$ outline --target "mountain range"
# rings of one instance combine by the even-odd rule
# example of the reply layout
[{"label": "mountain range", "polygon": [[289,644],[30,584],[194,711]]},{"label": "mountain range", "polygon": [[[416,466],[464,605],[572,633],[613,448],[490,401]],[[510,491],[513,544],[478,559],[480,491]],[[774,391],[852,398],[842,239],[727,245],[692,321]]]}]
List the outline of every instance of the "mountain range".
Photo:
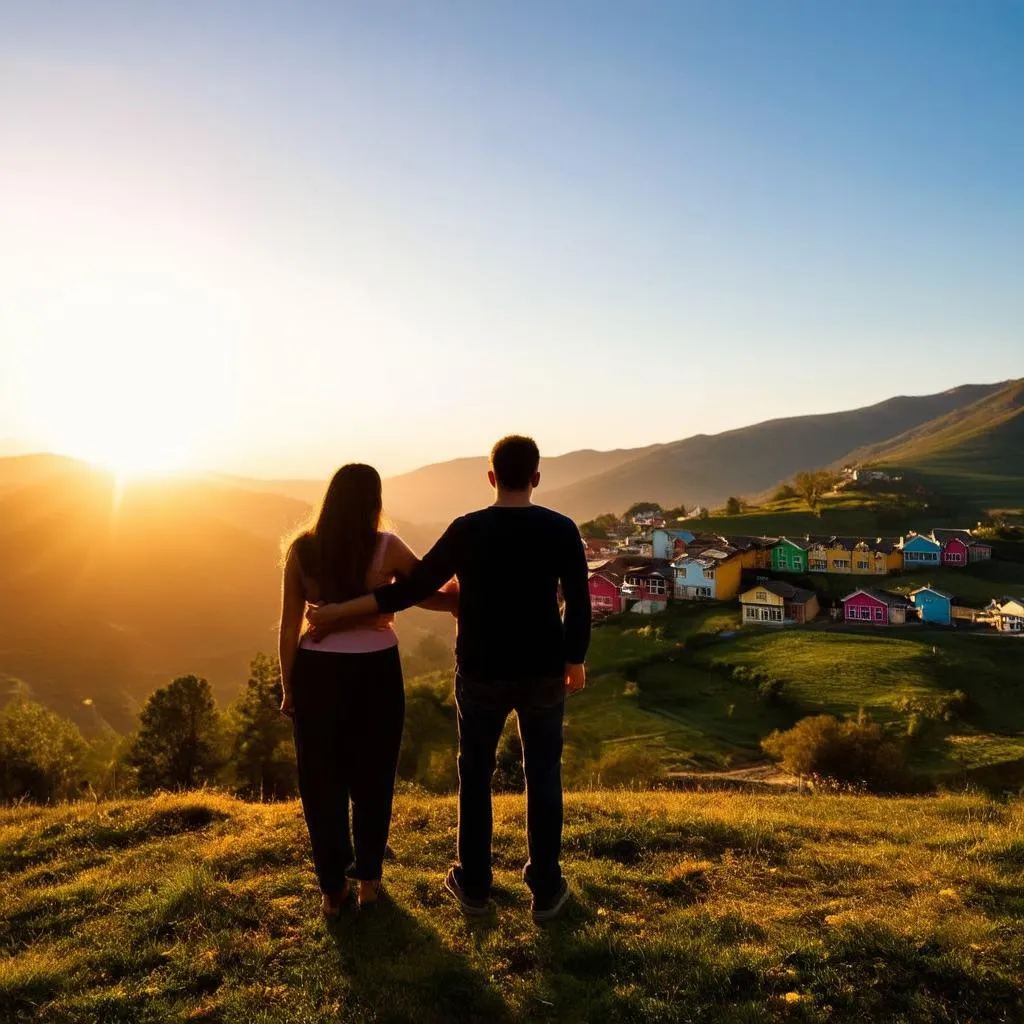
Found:
[{"label": "mountain range", "polygon": [[[913,437],[937,435],[935,443],[944,451],[958,449],[958,415],[970,413],[977,458],[986,457],[992,441],[991,462],[1001,474],[1024,476],[1021,446],[997,444],[989,435],[1015,409],[1020,410],[1021,381],[989,385],[967,385],[929,396],[897,397],[866,407],[842,412],[775,419],[713,435],[702,434],[640,449],[605,452],[582,451],[542,460],[538,500],[580,521],[608,511],[620,513],[636,500],[652,500],[666,507],[701,505],[718,506],[730,495],[754,498],[803,469],[837,466],[853,461],[888,459],[889,446]],[[384,481],[387,507],[396,517],[415,522],[444,521],[461,511],[489,501],[485,457],[436,464]],[[977,498],[982,505],[995,496],[965,487],[959,493]],[[911,471],[916,463],[912,457],[903,468]],[[1009,495],[1002,487],[1000,501]]]},{"label": "mountain range", "polygon": [[[174,675],[192,672],[209,677],[222,701],[234,696],[255,651],[275,649],[282,540],[307,519],[325,484],[311,480],[261,480],[221,476],[138,481],[119,487],[113,477],[76,460],[52,455],[0,457],[0,695],[22,688],[84,724],[130,728],[141,699]],[[754,426],[632,450],[574,452],[542,461],[541,501],[580,520],[607,511],[621,512],[638,500],[718,506],[728,495],[754,496],[805,468],[855,463],[883,466],[919,477],[967,508],[1024,506],[1024,379],[997,385],[970,385],[926,397],[900,397],[855,411],[771,420]],[[484,456],[441,463],[385,480],[385,501],[398,531],[421,553],[433,542],[446,519],[490,500]],[[399,618],[399,632],[407,646],[430,634],[452,637],[450,618],[414,609]]]}]

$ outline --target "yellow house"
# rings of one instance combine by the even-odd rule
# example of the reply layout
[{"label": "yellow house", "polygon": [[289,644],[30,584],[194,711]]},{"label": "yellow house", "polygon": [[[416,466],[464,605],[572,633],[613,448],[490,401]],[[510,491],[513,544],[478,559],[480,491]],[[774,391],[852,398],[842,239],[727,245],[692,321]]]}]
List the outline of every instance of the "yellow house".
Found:
[{"label": "yellow house", "polygon": [[810,537],[807,553],[808,572],[825,573],[829,572],[829,552],[831,545],[831,538],[815,537]]},{"label": "yellow house", "polygon": [[749,625],[806,623],[814,619],[820,610],[817,595],[812,591],[796,587],[784,581],[766,581],[744,592],[739,598],[742,609],[742,622]]},{"label": "yellow house", "polygon": [[772,549],[779,539],[762,536],[723,536],[719,538],[730,548],[738,549],[742,569],[772,569]]},{"label": "yellow house", "polygon": [[736,597],[739,593],[741,585],[742,565],[742,558],[738,556],[733,556],[717,563],[715,570],[715,587],[717,600],[730,600]]},{"label": "yellow house", "polygon": [[858,542],[857,538],[832,537],[828,542],[826,552],[827,572],[831,574],[849,574],[853,572],[854,551]]}]

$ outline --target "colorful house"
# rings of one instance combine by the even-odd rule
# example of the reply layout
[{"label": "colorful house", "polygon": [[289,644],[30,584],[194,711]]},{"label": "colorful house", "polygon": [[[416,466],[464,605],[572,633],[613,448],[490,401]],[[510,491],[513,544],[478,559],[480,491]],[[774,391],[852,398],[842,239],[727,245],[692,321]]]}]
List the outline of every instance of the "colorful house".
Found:
[{"label": "colorful house", "polygon": [[807,555],[809,572],[822,573],[828,573],[828,559],[830,543],[830,539],[821,537],[809,537],[808,542]]},{"label": "colorful house", "polygon": [[743,625],[781,624],[799,624],[810,621],[818,615],[819,607],[817,595],[812,591],[796,587],[784,581],[766,581],[759,584],[740,595]]},{"label": "colorful house", "polygon": [[653,530],[651,540],[653,557],[667,559],[673,559],[684,553],[688,545],[694,541],[696,535],[691,531],[685,529],[665,528],[658,528]]},{"label": "colorful house", "polygon": [[878,538],[873,542],[868,543],[873,557],[874,571],[875,575],[881,575],[902,570],[904,566],[904,560],[903,551],[898,540],[891,538]]},{"label": "colorful house", "polygon": [[674,575],[671,564],[664,560],[652,559],[640,564],[629,564],[623,571],[623,583],[621,589],[623,611],[650,613],[664,611],[667,607],[671,592]]},{"label": "colorful house", "polygon": [[993,599],[985,610],[987,619],[1001,632],[1016,633],[1024,633],[1024,599],[1005,596],[998,599]]},{"label": "colorful house", "polygon": [[672,563],[674,574],[674,596],[681,600],[730,600],[739,594],[742,569],[741,559],[735,549],[706,548],[696,555],[683,555]]},{"label": "colorful house", "polygon": [[973,536],[969,530],[959,529],[934,529],[931,536],[941,545],[942,564],[954,567],[962,567],[974,562],[988,560],[992,558],[992,546]]},{"label": "colorful house", "polygon": [[849,623],[856,623],[880,625],[901,625],[905,623],[907,612],[910,602],[902,596],[882,590],[863,588],[855,591],[842,598],[844,620]]},{"label": "colorful house", "polygon": [[929,586],[916,589],[909,594],[910,600],[916,609],[922,622],[926,622],[947,625],[952,624],[952,615],[953,595]]},{"label": "colorful house", "polygon": [[620,612],[622,608],[621,588],[622,582],[622,576],[605,568],[590,574],[588,582],[592,612],[592,616],[599,617]]},{"label": "colorful house", "polygon": [[719,537],[720,541],[740,551],[742,569],[770,569],[772,564],[772,549],[778,542],[778,538],[762,536],[731,535]]},{"label": "colorful house", "polygon": [[921,534],[911,533],[902,540],[903,565],[906,571],[923,568],[933,568],[940,565],[942,556],[942,548],[941,543],[932,537]]},{"label": "colorful house", "polygon": [[778,541],[771,549],[771,568],[776,571],[798,573],[805,574],[808,570],[808,549],[810,545],[808,538],[796,538],[780,537]]}]

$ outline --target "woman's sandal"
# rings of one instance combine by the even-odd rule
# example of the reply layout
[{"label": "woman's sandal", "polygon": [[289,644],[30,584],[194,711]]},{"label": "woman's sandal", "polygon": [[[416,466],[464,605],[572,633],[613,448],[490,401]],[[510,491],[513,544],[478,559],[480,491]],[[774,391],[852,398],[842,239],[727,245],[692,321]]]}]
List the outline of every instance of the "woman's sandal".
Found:
[{"label": "woman's sandal", "polygon": [[360,881],[357,899],[359,909],[375,904],[379,901],[384,894],[382,883],[379,879],[375,881]]},{"label": "woman's sandal", "polygon": [[346,881],[345,885],[341,890],[329,893],[323,892],[321,908],[323,916],[328,919],[335,919],[339,917],[343,906],[348,899],[351,893],[351,885]]}]

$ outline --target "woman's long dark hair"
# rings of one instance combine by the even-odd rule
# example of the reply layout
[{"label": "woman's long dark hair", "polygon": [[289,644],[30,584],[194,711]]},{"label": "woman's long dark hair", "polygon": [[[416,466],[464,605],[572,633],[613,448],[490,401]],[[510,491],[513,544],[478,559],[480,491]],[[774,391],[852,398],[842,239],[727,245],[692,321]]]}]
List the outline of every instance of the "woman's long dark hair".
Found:
[{"label": "woman's long dark hair", "polygon": [[291,548],[296,554],[303,573],[317,582],[320,600],[332,602],[343,601],[365,593],[368,573],[375,551],[382,518],[382,488],[380,475],[373,467],[363,464],[348,464],[338,470],[329,483],[313,527],[300,534],[292,543]]}]

